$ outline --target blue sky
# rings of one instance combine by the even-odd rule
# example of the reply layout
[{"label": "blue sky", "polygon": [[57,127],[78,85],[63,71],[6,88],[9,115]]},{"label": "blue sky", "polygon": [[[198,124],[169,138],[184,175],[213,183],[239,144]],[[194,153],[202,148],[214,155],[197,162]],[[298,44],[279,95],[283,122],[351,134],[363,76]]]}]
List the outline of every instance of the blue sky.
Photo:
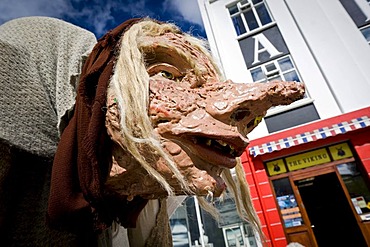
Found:
[{"label": "blue sky", "polygon": [[148,16],[163,21],[169,21],[174,23],[180,27],[183,31],[191,33],[196,36],[201,36],[205,37],[204,29],[198,5],[197,0],[165,0],[161,1],[155,0],[63,0],[0,0],[0,25],[9,20],[20,17],[29,16],[47,16],[62,19],[91,31],[99,38],[105,33],[127,19],[135,17],[143,17]]}]

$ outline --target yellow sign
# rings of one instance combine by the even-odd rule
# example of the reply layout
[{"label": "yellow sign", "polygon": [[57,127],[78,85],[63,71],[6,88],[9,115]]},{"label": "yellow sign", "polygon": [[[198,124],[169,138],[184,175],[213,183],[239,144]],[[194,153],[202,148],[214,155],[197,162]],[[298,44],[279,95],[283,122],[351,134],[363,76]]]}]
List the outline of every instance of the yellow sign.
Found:
[{"label": "yellow sign", "polygon": [[331,161],[328,153],[325,148],[324,148],[316,150],[297,155],[292,156],[285,158],[288,168],[289,171],[293,171],[313,166],[329,162]]},{"label": "yellow sign", "polygon": [[272,162],[267,162],[266,165],[268,172],[270,176],[279,174],[287,172],[287,170],[284,164],[284,163],[283,159],[277,159],[279,160],[270,161]]},{"label": "yellow sign", "polygon": [[346,158],[353,157],[353,155],[349,146],[347,143],[343,143],[335,145],[329,147],[330,152],[333,158],[333,160],[338,160]]}]

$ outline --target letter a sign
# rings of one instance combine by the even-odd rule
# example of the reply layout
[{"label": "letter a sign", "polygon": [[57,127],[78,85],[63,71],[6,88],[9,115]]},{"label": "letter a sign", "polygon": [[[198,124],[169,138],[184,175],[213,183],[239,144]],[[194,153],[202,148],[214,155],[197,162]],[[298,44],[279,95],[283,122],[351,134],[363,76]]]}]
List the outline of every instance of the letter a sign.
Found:
[{"label": "letter a sign", "polygon": [[266,52],[270,54],[270,58],[275,57],[281,54],[283,52],[279,52],[273,44],[267,39],[263,33],[253,36],[254,40],[255,40],[254,49],[254,60],[252,64],[253,65],[259,62],[259,54],[263,52]]},{"label": "letter a sign", "polygon": [[289,53],[288,49],[285,43],[277,26],[275,26],[262,32],[245,38],[239,41],[239,44],[248,69],[259,64],[272,60]]}]

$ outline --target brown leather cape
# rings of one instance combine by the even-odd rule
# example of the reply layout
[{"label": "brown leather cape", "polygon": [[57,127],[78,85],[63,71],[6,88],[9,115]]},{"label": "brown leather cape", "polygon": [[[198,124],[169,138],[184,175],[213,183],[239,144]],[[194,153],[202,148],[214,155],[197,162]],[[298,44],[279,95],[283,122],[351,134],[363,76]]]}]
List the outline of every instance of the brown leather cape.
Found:
[{"label": "brown leather cape", "polygon": [[74,114],[68,125],[62,134],[53,163],[47,219],[50,226],[54,228],[60,228],[76,231],[84,227],[96,230],[101,230],[110,225],[115,219],[125,227],[134,227],[138,215],[148,201],[138,196],[131,201],[113,194],[107,194],[103,186],[109,173],[111,158],[111,141],[108,136],[105,126],[106,93],[108,84],[113,72],[114,65],[120,48],[119,42],[123,33],[134,24],[142,19],[132,19],[123,23],[99,39],[83,67],[75,104]]}]

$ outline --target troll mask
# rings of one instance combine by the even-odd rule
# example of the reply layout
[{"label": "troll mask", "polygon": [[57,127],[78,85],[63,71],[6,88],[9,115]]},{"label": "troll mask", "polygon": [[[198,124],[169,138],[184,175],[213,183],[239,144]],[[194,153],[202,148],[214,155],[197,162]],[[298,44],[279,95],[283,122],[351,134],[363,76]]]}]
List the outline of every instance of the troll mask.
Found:
[{"label": "troll mask", "polygon": [[[106,184],[108,189],[131,198],[137,195],[148,199],[165,197],[171,194],[187,194],[220,196],[226,187],[221,175],[237,165],[238,158],[248,145],[247,135],[272,106],[288,104],[304,96],[304,88],[302,84],[293,82],[281,82],[241,84],[222,79],[217,67],[206,50],[197,39],[170,28],[165,24],[161,25],[143,22],[131,28],[137,40],[137,46],[128,54],[121,52],[108,90],[106,124],[107,130],[114,143],[111,172]],[[131,72],[125,61],[127,56],[137,59],[138,66]],[[122,39],[122,45],[126,50],[125,42],[130,38],[129,30]],[[128,82],[137,89],[127,88]],[[129,94],[140,91],[144,93],[139,95]],[[139,100],[142,105],[136,105]],[[135,74],[131,78],[127,75]]]}]

